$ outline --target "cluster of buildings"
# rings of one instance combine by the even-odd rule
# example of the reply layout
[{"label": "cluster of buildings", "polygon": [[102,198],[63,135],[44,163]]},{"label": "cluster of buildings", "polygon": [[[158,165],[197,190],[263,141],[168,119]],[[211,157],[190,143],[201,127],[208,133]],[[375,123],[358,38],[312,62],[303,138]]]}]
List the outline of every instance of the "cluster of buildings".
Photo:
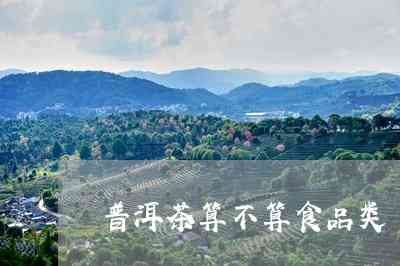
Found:
[{"label": "cluster of buildings", "polygon": [[36,120],[38,117],[38,112],[28,111],[30,112],[19,112],[16,117],[18,121],[19,120],[22,120],[27,119]]},{"label": "cluster of buildings", "polygon": [[284,119],[290,117],[296,118],[300,117],[300,113],[296,112],[286,111],[273,111],[269,112],[259,112],[245,113],[245,117],[247,121],[257,123],[267,119]]},{"label": "cluster of buildings", "polygon": [[57,217],[46,211],[41,209],[39,206],[39,199],[36,197],[27,198],[18,196],[15,196],[8,199],[2,204],[0,206],[0,218],[6,222],[6,227],[9,229],[13,229],[17,232],[22,235],[27,231],[31,229],[38,231],[43,230],[46,226],[51,225],[56,225],[57,221]]},{"label": "cluster of buildings", "polygon": [[36,111],[20,112],[17,113],[16,118],[18,120],[24,120],[26,119],[35,120],[39,118],[39,115],[44,114],[64,113],[65,109],[64,104],[62,103],[55,103],[54,105],[46,107],[44,109]]}]

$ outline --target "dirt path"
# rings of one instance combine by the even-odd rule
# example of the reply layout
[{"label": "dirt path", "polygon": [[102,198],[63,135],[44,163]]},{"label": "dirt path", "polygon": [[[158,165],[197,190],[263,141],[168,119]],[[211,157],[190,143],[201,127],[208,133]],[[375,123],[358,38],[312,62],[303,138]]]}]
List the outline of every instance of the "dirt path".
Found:
[{"label": "dirt path", "polygon": [[38,203],[37,207],[42,211],[50,214],[58,218],[65,218],[69,220],[73,220],[74,219],[68,216],[57,213],[51,211],[45,206],[44,202],[45,201],[41,198]]}]

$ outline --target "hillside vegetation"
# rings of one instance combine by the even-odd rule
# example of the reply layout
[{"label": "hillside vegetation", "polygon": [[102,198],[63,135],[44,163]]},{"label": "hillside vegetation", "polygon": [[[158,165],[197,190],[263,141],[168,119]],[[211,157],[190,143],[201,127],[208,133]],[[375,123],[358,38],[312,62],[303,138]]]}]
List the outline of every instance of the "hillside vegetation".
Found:
[{"label": "hillside vegetation", "polygon": [[35,117],[39,114],[48,113],[58,113],[82,116],[90,116],[105,115],[118,112],[159,109],[181,114],[209,114],[243,120],[246,112],[263,112],[286,111],[295,112],[305,117],[311,117],[317,114],[326,118],[333,113],[344,115],[361,114],[382,109],[395,102],[400,94],[400,77],[396,75],[384,74],[369,76],[354,77],[342,80],[331,80],[311,79],[289,86],[279,86],[271,87],[258,83],[249,83],[242,85],[223,95],[215,95],[206,88],[184,89],[188,86],[171,88],[143,79],[133,77],[129,78],[105,72],[87,71],[80,72],[62,71],[47,72],[10,75],[0,79],[0,116],[7,118],[24,117]]},{"label": "hillside vegetation", "polygon": [[[167,227],[162,227],[156,235],[143,231],[131,231],[127,234],[110,236],[90,227],[69,231],[58,231],[52,227],[42,233],[20,238],[8,235],[2,237],[0,259],[12,261],[12,265],[43,265],[44,261],[53,266],[55,257],[70,265],[77,259],[86,263],[106,263],[102,265],[142,263],[137,265],[359,265],[365,264],[392,265],[398,261],[398,222],[397,203],[399,182],[396,168],[386,167],[384,172],[372,165],[369,169],[360,168],[349,175],[338,167],[334,170],[327,164],[337,161],[367,160],[373,164],[377,160],[400,160],[400,132],[396,129],[400,124],[399,119],[377,115],[371,120],[332,114],[327,121],[318,116],[308,119],[300,117],[281,120],[265,120],[258,123],[238,122],[211,116],[178,115],[160,111],[139,111],[92,118],[80,118],[61,115],[40,115],[38,119],[0,120],[0,175],[2,186],[0,201],[16,195],[40,196],[48,208],[57,211],[58,196],[62,193],[60,178],[64,176],[63,161],[91,163],[90,159],[113,160],[129,160],[160,159],[178,163],[190,160],[210,161],[233,160],[247,160],[245,172],[214,165],[224,178],[216,178],[216,172],[201,166],[171,168],[149,163],[134,165],[133,169],[115,166],[115,173],[125,171],[115,183],[99,182],[84,191],[69,191],[63,203],[75,207],[74,202],[92,207],[93,211],[106,211],[108,205],[121,195],[126,202],[128,211],[136,210],[138,204],[155,200],[163,203],[161,213],[170,215],[170,206],[184,199],[194,207],[194,216],[199,217],[199,208],[208,200],[217,200],[223,204],[222,216],[231,221],[235,215],[233,207],[239,203],[255,205],[259,218],[266,219],[266,204],[272,200],[286,201],[292,213],[302,201],[311,200],[325,210],[323,217],[328,217],[333,206],[345,206],[356,210],[364,199],[375,199],[382,208],[382,220],[391,219],[391,225],[380,238],[370,236],[359,239],[359,231],[349,235],[329,233],[316,236],[300,234],[296,224],[281,235],[267,233],[264,226],[253,227],[247,232],[241,232],[230,223],[216,236],[203,236],[197,228],[193,232],[207,242],[207,252],[202,251],[194,244],[186,243],[183,248],[174,246],[176,234]],[[285,166],[272,159],[292,160],[321,159],[320,161],[297,161],[298,168],[284,170],[279,167],[265,167],[262,173],[254,166],[261,160],[271,160],[271,164]],[[80,180],[87,183],[100,170],[113,176],[113,167],[103,169],[95,165]],[[64,243],[57,256],[56,233],[78,241]],[[68,215],[85,219],[92,216],[83,207]],[[82,237],[90,242],[88,248],[80,241]],[[157,176],[161,168],[167,175]]]}]

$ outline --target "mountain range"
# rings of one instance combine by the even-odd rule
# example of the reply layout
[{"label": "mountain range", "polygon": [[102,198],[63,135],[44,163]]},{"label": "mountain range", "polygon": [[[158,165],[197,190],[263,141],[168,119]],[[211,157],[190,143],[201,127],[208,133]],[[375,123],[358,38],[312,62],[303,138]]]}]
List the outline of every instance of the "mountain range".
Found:
[{"label": "mountain range", "polygon": [[17,69],[13,69],[9,68],[11,69],[0,70],[0,79],[8,75],[15,74],[27,73],[23,70]]},{"label": "mountain range", "polygon": [[243,118],[246,112],[264,112],[285,111],[296,112],[304,116],[311,116],[317,114],[325,117],[333,113],[337,113],[342,115],[379,108],[392,103],[398,99],[400,94],[400,76],[391,74],[382,74],[353,77],[340,80],[332,80],[321,78],[316,78],[302,81],[292,85],[278,86],[270,86],[255,82],[244,84],[222,95],[217,95],[205,89],[180,89],[167,87],[145,79],[125,77],[111,73],[95,71],[57,71],[17,74],[5,76],[0,80],[0,117],[15,117],[20,113],[60,112],[81,115],[129,111],[143,109],[159,109],[182,113],[200,114],[204,113],[222,115],[238,119]]},{"label": "mountain range", "polygon": [[72,71],[52,71],[46,72],[9,75],[0,80],[0,115],[4,117],[14,117],[20,112],[39,112],[47,110],[81,114],[86,112],[97,111],[125,111],[141,109],[159,109],[176,107],[180,111],[196,112],[219,111],[226,111],[229,106],[224,98],[213,94],[205,89],[198,89],[190,90],[169,88],[144,79],[123,77],[112,73],[93,71],[76,72]]},{"label": "mountain range", "polygon": [[[308,116],[319,113],[322,117],[333,113],[346,114],[352,114],[363,109],[379,108],[381,105],[390,104],[400,91],[400,76],[391,74],[378,74],[370,76],[353,77],[342,80],[312,79],[300,82],[292,86],[278,86],[272,87],[257,83],[251,83],[245,84],[229,92],[225,97],[248,112],[262,111],[287,110],[300,113],[301,115]],[[370,98],[380,99],[375,101]]]},{"label": "mountain range", "polygon": [[267,73],[251,69],[239,69],[217,70],[205,68],[195,68],[189,69],[179,70],[161,74],[153,72],[137,71],[129,71],[118,73],[126,77],[136,77],[150,80],[168,87],[193,89],[194,88],[205,88],[216,94],[224,94],[237,87],[247,83],[254,82],[273,86],[285,84],[293,84],[308,79],[320,78],[331,79],[342,79],[354,76],[358,76],[376,74],[373,72],[358,72],[354,73],[338,72],[305,72]]}]

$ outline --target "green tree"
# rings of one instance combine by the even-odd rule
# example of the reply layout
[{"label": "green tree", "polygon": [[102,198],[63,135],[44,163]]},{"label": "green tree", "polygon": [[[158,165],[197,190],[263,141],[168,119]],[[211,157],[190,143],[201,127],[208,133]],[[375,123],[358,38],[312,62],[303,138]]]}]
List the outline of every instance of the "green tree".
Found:
[{"label": "green tree", "polygon": [[192,152],[192,160],[220,160],[222,157],[222,155],[218,152],[214,150],[210,147],[207,145],[200,145],[196,147],[195,147]]},{"label": "green tree", "polygon": [[104,265],[102,264],[106,261],[110,261],[112,257],[111,249],[101,248],[96,251],[95,260],[95,265]]},{"label": "green tree", "polygon": [[357,154],[353,153],[355,152],[349,151],[343,151],[343,152],[338,154],[335,159],[336,160],[356,160],[357,158]]},{"label": "green tree", "polygon": [[255,159],[256,160],[268,160],[270,159],[268,155],[265,151],[262,151],[258,153]]},{"label": "green tree", "polygon": [[76,149],[76,144],[73,142],[67,142],[65,145],[65,153],[67,153],[69,155],[73,155],[75,153]]},{"label": "green tree", "polygon": [[311,129],[314,128],[327,127],[327,123],[318,115],[316,115],[311,119],[310,123],[310,127]]},{"label": "green tree", "polygon": [[63,155],[64,151],[60,143],[56,141],[53,146],[52,151],[52,155],[53,159],[58,159]]},{"label": "green tree", "polygon": [[334,129],[332,130],[336,131],[339,124],[340,118],[340,116],[336,114],[333,114],[329,116],[328,123],[329,128]]},{"label": "green tree", "polygon": [[126,145],[122,140],[118,139],[113,143],[112,148],[113,153],[116,158],[120,159],[124,158],[124,157],[127,152],[127,147]]},{"label": "green tree", "polygon": [[379,130],[386,127],[389,123],[389,119],[380,114],[379,114],[375,116],[374,115],[372,122],[374,129]]},{"label": "green tree", "polygon": [[5,223],[1,220],[0,221],[0,236],[3,236],[4,235],[6,231],[6,227]]},{"label": "green tree", "polygon": [[91,156],[92,152],[91,146],[90,146],[86,143],[84,143],[80,148],[79,153],[80,159],[84,160],[88,160],[91,159],[92,155]]},{"label": "green tree", "polygon": [[231,160],[251,160],[251,153],[248,151],[241,149],[236,149],[232,151],[231,151],[229,155],[228,154],[228,159]]}]

